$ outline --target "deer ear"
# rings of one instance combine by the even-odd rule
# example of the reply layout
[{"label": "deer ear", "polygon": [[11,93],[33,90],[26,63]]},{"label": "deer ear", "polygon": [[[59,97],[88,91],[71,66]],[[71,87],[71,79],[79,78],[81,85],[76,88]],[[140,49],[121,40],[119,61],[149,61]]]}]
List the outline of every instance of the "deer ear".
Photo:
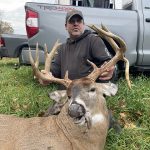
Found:
[{"label": "deer ear", "polygon": [[51,99],[56,102],[59,103],[60,102],[62,98],[66,96],[66,90],[59,90],[49,93],[49,95],[50,99]]},{"label": "deer ear", "polygon": [[109,82],[110,83],[99,83],[100,85],[99,84],[100,88],[100,89],[104,95],[108,96],[112,96],[116,95],[116,94],[118,90],[118,85],[117,85],[113,83]]}]

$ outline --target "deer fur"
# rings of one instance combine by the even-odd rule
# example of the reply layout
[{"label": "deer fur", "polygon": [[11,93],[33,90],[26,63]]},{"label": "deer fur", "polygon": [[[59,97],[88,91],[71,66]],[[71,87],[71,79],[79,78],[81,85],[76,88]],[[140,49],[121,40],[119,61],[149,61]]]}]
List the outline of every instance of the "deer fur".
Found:
[{"label": "deer fur", "polygon": [[[111,96],[117,92],[117,87],[113,84],[109,83],[101,84],[94,83],[88,79],[83,80],[79,79],[81,80],[74,81],[67,90],[59,91],[55,91],[50,94],[50,97],[54,100],[58,102],[63,99],[64,105],[58,115],[53,115],[46,117],[22,118],[10,115],[0,115],[0,150],[103,150],[105,144],[109,122],[108,112],[105,99],[103,96],[103,94]],[[78,119],[70,116],[68,111],[74,102],[83,106],[86,112],[82,118],[78,120]],[[88,120],[91,123],[88,126]]]}]

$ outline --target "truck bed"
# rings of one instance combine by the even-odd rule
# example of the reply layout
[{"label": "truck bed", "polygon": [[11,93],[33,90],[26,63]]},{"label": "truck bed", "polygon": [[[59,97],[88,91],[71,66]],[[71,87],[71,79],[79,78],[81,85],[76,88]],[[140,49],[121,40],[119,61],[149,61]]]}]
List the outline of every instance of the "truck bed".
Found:
[{"label": "truck bed", "polygon": [[0,57],[6,57],[15,58],[20,56],[18,55],[22,52],[20,52],[23,46],[28,45],[28,39],[26,35],[12,34],[2,34],[0,38],[1,38],[2,46],[1,44],[0,51]]}]

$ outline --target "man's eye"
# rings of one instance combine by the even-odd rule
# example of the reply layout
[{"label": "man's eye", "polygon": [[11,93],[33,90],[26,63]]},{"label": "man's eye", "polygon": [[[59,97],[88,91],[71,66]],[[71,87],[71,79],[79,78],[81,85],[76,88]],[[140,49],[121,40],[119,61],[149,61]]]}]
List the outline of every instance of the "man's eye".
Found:
[{"label": "man's eye", "polygon": [[80,19],[72,19],[68,22],[71,24],[73,24],[77,22],[77,23],[81,23],[83,21]]}]

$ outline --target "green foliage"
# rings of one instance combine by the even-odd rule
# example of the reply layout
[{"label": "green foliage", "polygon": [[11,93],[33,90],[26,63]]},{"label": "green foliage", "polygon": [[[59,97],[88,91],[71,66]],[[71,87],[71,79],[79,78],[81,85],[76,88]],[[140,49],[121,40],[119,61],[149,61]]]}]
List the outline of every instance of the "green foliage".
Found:
[{"label": "green foliage", "polygon": [[[118,81],[119,90],[116,96],[107,98],[107,102],[109,109],[111,109],[116,119],[118,120],[122,127],[122,130],[120,134],[116,133],[113,129],[109,130],[105,150],[150,150],[150,79],[142,75],[137,77],[131,77],[132,84],[132,88],[131,90],[127,87],[127,83],[123,78]],[[27,117],[37,116],[37,114],[47,109],[51,102],[48,96],[48,92],[55,90],[57,87],[54,85],[46,86],[42,86],[37,82],[33,79],[31,67],[29,66],[22,66],[18,69],[16,69],[15,63],[19,63],[17,59],[9,59],[5,58],[0,61],[0,113],[10,114],[14,114],[18,116]]]}]

